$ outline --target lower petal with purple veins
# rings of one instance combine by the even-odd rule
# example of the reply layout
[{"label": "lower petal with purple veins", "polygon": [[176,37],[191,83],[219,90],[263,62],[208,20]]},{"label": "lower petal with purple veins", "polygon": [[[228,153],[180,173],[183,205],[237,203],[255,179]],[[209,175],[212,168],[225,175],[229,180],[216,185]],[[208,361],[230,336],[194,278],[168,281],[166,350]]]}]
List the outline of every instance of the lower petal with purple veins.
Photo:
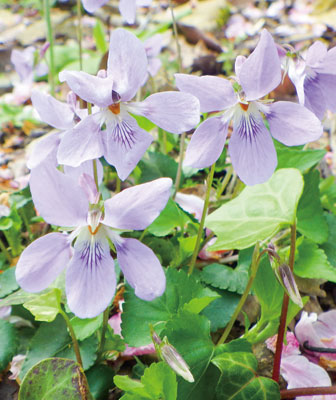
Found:
[{"label": "lower petal with purple veins", "polygon": [[164,293],[166,285],[166,278],[162,267],[158,259],[152,250],[136,239],[120,238],[121,239],[115,242],[117,253],[118,263],[128,283],[134,288],[136,296],[144,300],[150,301],[160,296]]},{"label": "lower petal with purple veins", "polygon": [[114,266],[114,262],[111,256],[108,241],[107,241],[104,228],[100,227],[95,235],[91,235],[86,226],[79,235],[74,246],[75,252],[67,270],[66,277],[66,292],[68,304],[71,311],[80,318],[92,318],[103,312],[107,307],[111,301],[115,292],[116,284],[116,280]]},{"label": "lower petal with purple veins", "polygon": [[234,118],[233,133],[229,143],[229,152],[234,169],[241,180],[248,185],[253,185],[265,182],[272,176],[277,164],[277,156],[271,136],[264,124],[262,117],[255,105],[250,103],[248,112],[238,110]]}]

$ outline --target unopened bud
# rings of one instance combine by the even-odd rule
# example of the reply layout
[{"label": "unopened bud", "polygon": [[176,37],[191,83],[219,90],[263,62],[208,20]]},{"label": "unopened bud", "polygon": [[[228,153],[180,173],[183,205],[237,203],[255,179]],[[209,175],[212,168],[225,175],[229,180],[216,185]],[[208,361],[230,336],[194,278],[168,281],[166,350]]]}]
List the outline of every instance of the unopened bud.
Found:
[{"label": "unopened bud", "polygon": [[298,289],[292,272],[290,268],[287,264],[281,264],[275,271],[277,277],[280,283],[281,284],[292,301],[296,304],[302,309],[303,305],[301,297]]}]

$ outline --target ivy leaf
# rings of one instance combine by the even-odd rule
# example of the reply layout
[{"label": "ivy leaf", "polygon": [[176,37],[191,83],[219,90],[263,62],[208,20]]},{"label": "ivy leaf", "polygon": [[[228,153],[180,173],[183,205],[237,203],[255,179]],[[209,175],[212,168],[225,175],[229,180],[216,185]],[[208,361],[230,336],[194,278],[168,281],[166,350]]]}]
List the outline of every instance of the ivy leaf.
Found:
[{"label": "ivy leaf", "polygon": [[60,310],[61,295],[61,291],[55,288],[47,293],[39,295],[34,298],[23,304],[23,306],[31,312],[34,316],[36,321],[41,321],[52,322],[56,317]]},{"label": "ivy leaf", "polygon": [[336,282],[336,267],[331,266],[323,249],[318,248],[317,244],[308,239],[303,239],[302,243],[299,244],[298,249],[298,255],[295,261],[294,270],[295,274],[299,276],[304,278],[321,279],[325,279],[332,282]]},{"label": "ivy leaf", "polygon": [[279,385],[271,379],[263,377],[259,377],[256,372],[258,365],[257,360],[252,353],[236,352],[234,353],[223,353],[214,358],[211,362],[218,367],[221,372],[220,378],[216,388],[216,398],[222,400],[244,400],[248,399],[253,400],[280,400],[280,394]]},{"label": "ivy leaf", "polygon": [[297,205],[303,188],[303,179],[301,173],[296,169],[282,169],[275,172],[271,178],[265,183],[253,186],[246,187],[239,196],[225,204],[207,217],[205,225],[216,233],[217,239],[215,243],[208,250],[238,249],[242,249],[253,246],[256,242],[268,239],[275,235],[280,229],[293,223],[295,219]]},{"label": "ivy leaf", "polygon": [[310,239],[318,243],[322,243],[326,241],[328,237],[328,225],[324,216],[320,198],[319,183],[320,179],[318,170],[312,170],[304,176],[304,189],[298,205],[297,216],[298,219],[297,228],[300,233]]},{"label": "ivy leaf", "polygon": [[[167,284],[165,293],[160,297],[150,302],[142,300],[135,296],[134,291],[128,288],[124,294],[125,302],[123,306],[122,323],[122,334],[126,342],[131,346],[137,347],[151,343],[149,324],[154,325],[157,333],[160,333],[167,321],[175,316],[185,305],[189,303],[186,307],[193,311],[197,312],[207,305],[211,299],[214,300],[219,295],[203,287],[193,276],[188,276],[183,270],[179,271],[172,269],[168,269],[166,273]],[[209,298],[200,302],[194,299],[202,299]]]},{"label": "ivy leaf", "polygon": [[6,368],[7,364],[9,363],[15,354],[17,347],[17,333],[15,328],[12,324],[7,321],[0,319],[0,371]]},{"label": "ivy leaf", "polygon": [[83,400],[84,398],[88,400],[93,400],[89,390],[87,381],[84,373],[79,364],[71,360],[59,358],[49,358],[39,362],[30,369],[23,380],[20,389],[19,396],[19,400],[27,400],[46,399],[61,400],[65,399],[78,400]]},{"label": "ivy leaf", "polygon": [[11,293],[19,287],[16,280],[15,275],[15,268],[10,268],[1,273],[0,276],[0,298],[2,298],[6,296]]}]

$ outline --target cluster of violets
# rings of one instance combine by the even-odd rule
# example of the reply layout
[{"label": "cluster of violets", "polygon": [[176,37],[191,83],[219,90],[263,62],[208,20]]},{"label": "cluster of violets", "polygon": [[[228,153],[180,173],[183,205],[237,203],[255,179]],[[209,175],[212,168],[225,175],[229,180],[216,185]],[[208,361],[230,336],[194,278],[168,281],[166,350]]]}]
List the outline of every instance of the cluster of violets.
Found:
[{"label": "cluster of violets", "polygon": [[[65,285],[68,304],[71,311],[80,318],[90,318],[99,315],[110,303],[115,293],[116,283],[114,264],[110,249],[114,252],[126,280],[134,288],[136,296],[149,301],[162,295],[165,289],[165,276],[162,266],[153,251],[136,239],[124,237],[123,233],[135,230],[143,230],[157,218],[170,197],[172,181],[167,177],[126,189],[104,202],[98,188],[103,176],[103,170],[99,158],[104,157],[107,163],[114,166],[120,179],[125,180],[133,170],[152,142],[154,138],[139,126],[133,114],[145,117],[166,131],[177,134],[193,129],[198,125],[201,113],[212,113],[194,132],[186,152],[185,164],[197,168],[207,167],[216,162],[223,150],[231,120],[233,128],[228,148],[233,167],[242,181],[249,185],[261,183],[269,179],[277,165],[276,153],[271,135],[286,145],[300,145],[318,139],[322,133],[321,113],[316,117],[312,103],[309,82],[313,82],[315,91],[328,79],[335,85],[336,77],[328,68],[334,57],[333,50],[322,52],[320,44],[318,61],[312,60],[315,50],[308,52],[305,69],[299,71],[298,94],[302,86],[305,97],[299,96],[301,104],[263,99],[281,83],[281,53],[270,34],[264,29],[256,47],[249,57],[238,56],[235,65],[236,77],[228,79],[210,76],[200,77],[176,73],[176,84],[179,90],[152,94],[141,102],[132,100],[148,77],[153,55],[135,35],[123,29],[116,29],[111,33],[107,70],[100,70],[96,76],[80,71],[62,71],[59,76],[61,82],[66,82],[71,91],[65,104],[48,95],[34,90],[31,101],[41,119],[59,130],[43,138],[35,147],[27,164],[31,170],[30,187],[36,209],[46,222],[61,228],[38,239],[26,248],[19,259],[16,271],[17,282],[27,291],[38,292],[48,287],[66,267]],[[79,108],[78,98],[90,104],[87,109]],[[324,107],[334,109],[336,105],[325,98]],[[160,48],[155,39],[152,47]],[[159,67],[154,62],[152,72]]]}]

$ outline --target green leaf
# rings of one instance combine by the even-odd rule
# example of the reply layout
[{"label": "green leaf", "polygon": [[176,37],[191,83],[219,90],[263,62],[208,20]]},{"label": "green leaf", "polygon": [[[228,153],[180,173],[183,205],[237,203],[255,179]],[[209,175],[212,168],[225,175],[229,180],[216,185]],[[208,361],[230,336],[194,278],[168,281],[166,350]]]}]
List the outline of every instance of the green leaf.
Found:
[{"label": "green leaf", "polygon": [[320,179],[318,170],[312,170],[304,176],[304,189],[298,205],[297,216],[298,219],[297,228],[300,233],[310,239],[318,243],[322,243],[326,241],[328,237],[328,225],[324,216],[320,198],[319,183]]},{"label": "green leaf", "polygon": [[144,374],[141,378],[141,382],[133,380],[128,377],[118,375],[114,377],[115,384],[121,389],[127,393],[121,399],[138,400],[146,399],[157,400],[176,400],[177,388],[176,375],[168,365],[163,362],[153,363],[147,369],[146,367]]},{"label": "green leaf", "polygon": [[61,295],[61,291],[55,288],[47,293],[36,296],[35,298],[24,303],[23,306],[31,312],[34,316],[36,321],[41,321],[52,322],[56,317],[60,310]]},{"label": "green leaf", "polygon": [[6,230],[10,229],[13,225],[13,222],[10,217],[1,217],[0,220],[0,231]]},{"label": "green leaf", "polygon": [[191,220],[185,212],[171,199],[169,199],[167,204],[160,214],[151,225],[147,228],[148,232],[156,236],[165,236],[173,232],[175,228],[179,227],[183,228],[186,223]]},{"label": "green leaf", "polygon": [[15,328],[12,324],[7,321],[0,319],[0,372],[5,369],[8,364],[16,353],[17,345],[17,333]]},{"label": "green leaf", "polygon": [[[83,341],[79,341],[79,346],[82,360],[83,364],[83,369],[86,370],[93,366],[97,358],[98,339],[97,336],[91,336]],[[73,349],[72,342],[71,340],[71,345],[66,346],[64,349],[60,350],[57,354],[59,357],[72,359],[76,361],[75,353]]]},{"label": "green leaf", "polygon": [[48,399],[59,400],[69,399],[74,400],[84,400],[82,399],[92,400],[85,375],[79,364],[71,360],[59,358],[48,358],[35,365],[29,370],[21,384],[19,395],[19,400],[44,400]]},{"label": "green leaf", "polygon": [[324,208],[329,210],[335,214],[336,214],[336,188],[335,177],[331,176],[326,179],[322,180],[320,183],[320,191],[322,196],[321,199],[322,204]]},{"label": "green leaf", "polygon": [[304,239],[298,247],[298,255],[296,258],[294,268],[294,273],[299,276],[304,278],[319,279],[324,279],[328,280],[332,282],[336,282],[336,267],[331,266],[323,249],[319,249],[317,245],[313,242],[308,239]]},{"label": "green leaf", "polygon": [[215,387],[219,374],[216,368],[208,368],[215,351],[215,347],[210,336],[210,323],[206,317],[183,311],[168,322],[162,335],[167,336],[169,341],[176,349],[187,363],[195,380],[193,384],[186,381],[182,378],[178,376],[178,399],[185,400],[195,400],[212,399]]},{"label": "green leaf", "polygon": [[9,295],[5,298],[1,300],[1,307],[16,305],[22,304],[32,299],[34,299],[39,296],[34,293],[30,293],[26,292],[21,289],[20,289],[15,292]]},{"label": "green leaf", "polygon": [[[160,333],[167,321],[175,316],[187,303],[196,298],[213,297],[213,299],[218,297],[217,293],[212,293],[209,289],[205,289],[193,276],[189,276],[183,271],[168,269],[165,276],[167,280],[165,293],[160,297],[152,301],[144,301],[135,296],[133,290],[127,289],[125,293],[125,302],[123,306],[122,323],[122,334],[128,344],[135,347],[145,345],[151,343],[149,324],[153,325],[157,333]],[[196,303],[188,306],[194,308]],[[196,306],[198,311],[199,305]]]},{"label": "green leaf", "polygon": [[223,400],[275,400],[280,399],[280,392],[279,385],[271,379],[263,377],[259,377],[256,372],[258,365],[257,360],[252,353],[236,352],[234,353],[223,353],[214,358],[211,362],[219,368],[221,372],[221,375],[216,390],[216,398]]},{"label": "green leaf", "polygon": [[324,251],[328,258],[329,263],[334,267],[336,267],[336,215],[326,213],[325,216],[329,229],[329,235],[327,241],[320,246]]},{"label": "green leaf", "polygon": [[104,27],[100,20],[96,18],[96,23],[93,29],[93,36],[95,40],[96,47],[101,53],[105,54],[108,50],[108,46],[105,38],[105,34]]},{"label": "green leaf", "polygon": [[97,316],[97,317],[89,319],[81,319],[77,317],[73,317],[70,322],[75,332],[76,338],[79,340],[83,340],[90,336],[100,328],[102,324],[103,320],[103,314],[101,314]]},{"label": "green leaf", "polygon": [[138,165],[141,170],[140,184],[146,182],[162,177],[169,177],[175,180],[178,166],[177,162],[170,157],[161,153],[148,152],[141,160]]},{"label": "green leaf", "polygon": [[291,168],[296,168],[303,172],[320,162],[326,153],[326,150],[314,150],[310,149],[306,150],[303,150],[297,147],[289,147],[282,144],[276,141],[274,141],[277,152],[278,164],[276,169]]},{"label": "green leaf", "polygon": [[258,241],[262,241],[271,238],[282,228],[293,223],[295,219],[297,205],[303,188],[303,179],[301,173],[296,169],[281,169],[274,173],[267,183],[246,187],[238,197],[223,205],[218,209],[207,217],[205,226],[214,231],[217,237],[215,244],[208,248],[210,250],[235,249],[242,249],[253,246]]},{"label": "green leaf", "polygon": [[241,296],[235,293],[230,292],[225,290],[221,290],[217,289],[216,292],[221,296],[216,299],[203,310],[201,314],[206,316],[210,320],[211,326],[211,331],[214,332],[221,328],[225,327],[229,321],[234,312],[239,301]]},{"label": "green leaf", "polygon": [[157,256],[161,262],[162,266],[168,266],[173,261],[174,256],[177,252],[177,246],[174,246],[174,244],[170,238],[161,238],[149,235],[143,239],[143,243],[152,249]]},{"label": "green leaf", "polygon": [[6,270],[1,274],[0,275],[0,298],[2,298],[6,296],[11,293],[19,287],[16,280],[15,275],[15,268],[10,268]]}]

